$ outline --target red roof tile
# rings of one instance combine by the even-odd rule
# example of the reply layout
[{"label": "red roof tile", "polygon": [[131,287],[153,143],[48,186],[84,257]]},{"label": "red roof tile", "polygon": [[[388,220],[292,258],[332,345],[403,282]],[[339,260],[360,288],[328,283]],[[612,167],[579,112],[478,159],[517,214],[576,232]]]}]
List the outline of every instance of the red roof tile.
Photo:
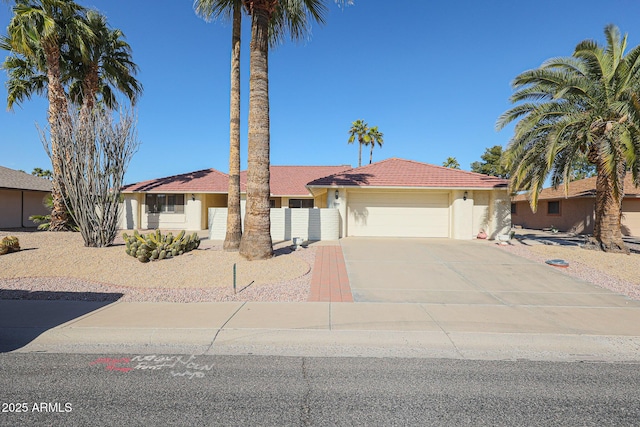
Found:
[{"label": "red roof tile", "polygon": [[432,188],[500,188],[508,186],[508,180],[491,176],[422,163],[414,161],[395,158],[389,159],[314,180],[308,183],[309,187],[355,186],[360,187],[409,187]]},{"label": "red roof tile", "polygon": [[[560,185],[556,190],[551,187],[543,189],[539,195],[539,200],[546,200],[570,198],[595,197],[596,177],[593,177],[574,181],[569,183],[567,194],[563,185]],[[640,197],[640,188],[634,186],[631,174],[627,174],[624,183],[625,196],[630,197]],[[525,193],[513,197],[512,201],[528,201],[528,195]]]},{"label": "red roof tile", "polygon": [[124,192],[174,193],[196,192],[213,193],[227,193],[228,189],[228,175],[214,169],[207,169],[168,177],[145,181],[124,186],[122,190]]},{"label": "red roof tile", "polygon": [[[350,165],[344,165],[340,166],[270,166],[270,187],[272,196],[309,196],[309,192],[306,187],[307,183],[316,179],[341,172],[351,169]],[[243,193],[246,189],[246,171],[241,171],[241,184]]]}]

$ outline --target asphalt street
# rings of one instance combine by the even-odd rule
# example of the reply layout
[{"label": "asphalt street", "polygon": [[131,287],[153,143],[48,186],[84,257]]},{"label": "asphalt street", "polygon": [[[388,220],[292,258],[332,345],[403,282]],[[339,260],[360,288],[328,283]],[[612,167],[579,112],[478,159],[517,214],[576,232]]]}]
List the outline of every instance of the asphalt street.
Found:
[{"label": "asphalt street", "polygon": [[612,363],[508,361],[481,361],[438,359],[352,358],[107,354],[102,355],[8,353],[0,355],[0,426],[35,425],[95,426],[106,425],[225,425],[305,426],[342,425],[579,425],[640,425],[640,371],[636,363]]}]

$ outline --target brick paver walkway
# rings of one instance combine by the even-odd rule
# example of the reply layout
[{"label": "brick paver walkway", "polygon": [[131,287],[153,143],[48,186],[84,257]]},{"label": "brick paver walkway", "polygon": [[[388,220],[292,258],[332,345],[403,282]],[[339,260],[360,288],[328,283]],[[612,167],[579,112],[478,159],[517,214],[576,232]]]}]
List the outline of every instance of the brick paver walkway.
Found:
[{"label": "brick paver walkway", "polygon": [[315,263],[311,283],[311,292],[308,301],[319,302],[353,302],[353,299],[346,270],[343,254],[340,246],[319,246],[316,250]]}]

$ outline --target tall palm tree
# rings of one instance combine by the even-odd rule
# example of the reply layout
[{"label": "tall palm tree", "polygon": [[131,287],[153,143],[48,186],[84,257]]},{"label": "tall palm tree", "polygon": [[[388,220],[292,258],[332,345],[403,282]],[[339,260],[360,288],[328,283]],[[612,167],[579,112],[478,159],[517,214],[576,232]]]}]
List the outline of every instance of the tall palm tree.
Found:
[{"label": "tall palm tree", "polygon": [[89,10],[86,14],[86,23],[95,36],[86,46],[87,51],[84,55],[77,49],[71,49],[70,64],[72,68],[69,72],[71,81],[69,89],[69,96],[76,104],[81,105],[88,111],[92,111],[96,103],[100,101],[101,105],[110,110],[116,109],[118,105],[115,93],[117,91],[125,95],[134,106],[142,92],[142,85],[134,78],[138,71],[138,66],[133,62],[131,46],[125,41],[124,33],[118,29],[111,29],[108,25],[106,17],[97,11]]},{"label": "tall palm tree", "polygon": [[66,95],[62,82],[61,61],[64,49],[70,46],[76,46],[80,52],[86,52],[86,45],[94,36],[83,18],[85,9],[70,0],[16,0],[13,10],[13,16],[8,27],[8,35],[5,42],[13,53],[22,56],[33,65],[44,58],[47,80],[47,94],[49,102],[48,119],[52,135],[51,152],[53,171],[53,207],[50,230],[55,231],[66,230],[68,221],[63,195],[64,191],[60,177],[60,160],[57,144],[55,140],[56,126],[68,117],[68,108]]},{"label": "tall palm tree", "polygon": [[[270,209],[269,204],[270,188],[269,184],[270,150],[268,67],[269,42],[283,39],[286,32],[294,39],[300,38],[307,34],[312,21],[323,23],[327,8],[323,0],[246,0],[245,4],[252,18],[250,51],[249,114],[248,139],[247,197],[245,220],[245,227],[239,250],[241,255],[249,260],[270,258],[273,254],[272,242],[270,232]],[[335,0],[339,3],[350,3],[345,0]]]},{"label": "tall palm tree", "polygon": [[606,47],[588,39],[578,44],[572,56],[550,59],[534,70],[527,71],[517,76],[513,83],[515,91],[510,100],[520,104],[505,112],[497,121],[498,130],[518,119],[513,137],[505,153],[507,165],[511,171],[511,190],[529,190],[532,209],[536,210],[539,191],[549,175],[554,188],[562,184],[567,188],[575,164],[586,156],[597,170],[593,244],[603,250],[628,252],[621,235],[621,210],[625,172],[630,169],[635,186],[639,185],[640,152],[640,45],[625,54],[627,36],[621,37],[618,27],[610,25],[605,28]]},{"label": "tall palm tree", "polygon": [[[0,68],[6,71],[8,76],[6,83],[7,93],[7,106],[8,110],[13,110],[14,105],[19,105],[25,100],[30,99],[33,94],[46,95],[47,89],[47,81],[46,68],[44,64],[44,56],[39,51],[40,60],[33,58],[14,55],[10,55],[6,57]],[[8,37],[0,37],[0,49],[11,51]]]},{"label": "tall palm tree", "polygon": [[[108,28],[105,17],[94,11],[87,11],[87,21],[95,36],[86,46],[90,54],[84,60],[80,53],[70,48],[62,52],[61,65],[61,82],[68,98],[78,106],[83,106],[91,110],[97,101],[106,108],[112,110],[119,106],[115,94],[116,90],[124,94],[134,106],[142,91],[142,86],[135,78],[138,68],[131,58],[131,48],[124,40],[124,35],[120,30]],[[47,93],[47,69],[42,50],[38,46],[32,58],[19,55],[9,55],[0,67],[8,72],[7,87],[8,91],[7,106],[10,111],[15,104],[20,104],[35,94],[42,95]],[[0,47],[10,51],[9,38],[0,36]]]},{"label": "tall palm tree", "polygon": [[361,119],[352,122],[352,125],[349,131],[350,136],[348,140],[348,144],[354,143],[357,139],[359,147],[358,167],[362,166],[361,157],[362,145],[368,145],[371,140],[369,133],[369,128],[366,122]]},{"label": "tall palm tree", "polygon": [[232,21],[231,66],[230,111],[230,139],[228,196],[227,203],[228,211],[226,233],[223,247],[224,251],[238,251],[242,235],[240,192],[240,120],[241,107],[240,102],[240,62],[241,28],[243,0],[197,0],[194,4],[197,13],[206,19],[217,18],[231,15]]},{"label": "tall palm tree", "polygon": [[368,134],[370,141],[369,140],[370,152],[370,160],[369,164],[373,163],[372,162],[372,157],[374,146],[377,144],[381,148],[384,142],[383,139],[383,133],[378,131],[378,126],[374,126],[369,130]]}]

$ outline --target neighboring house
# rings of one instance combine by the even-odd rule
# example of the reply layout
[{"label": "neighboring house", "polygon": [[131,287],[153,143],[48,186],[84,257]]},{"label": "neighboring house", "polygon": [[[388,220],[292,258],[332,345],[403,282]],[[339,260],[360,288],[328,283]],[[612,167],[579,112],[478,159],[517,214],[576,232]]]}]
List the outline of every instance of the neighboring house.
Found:
[{"label": "neighboring house", "polygon": [[[144,229],[153,228],[200,230],[207,229],[210,223],[209,208],[227,208],[228,175],[214,169],[208,169],[128,185],[122,188],[124,203],[123,215],[120,226],[127,229],[140,228]],[[323,207],[326,200],[313,197],[305,187],[306,183],[314,179],[351,168],[347,166],[270,166],[271,206],[275,208],[306,208]],[[246,171],[241,171],[241,203],[243,210],[246,197]],[[217,217],[217,222],[226,226],[226,220]]]},{"label": "neighboring house", "polygon": [[[592,234],[595,218],[595,199],[596,177],[570,182],[566,194],[563,185],[555,189],[549,187],[540,191],[537,212],[532,211],[526,194],[521,194],[512,198],[511,211],[513,224],[527,228],[538,229],[553,228],[578,234]],[[633,186],[632,177],[628,173],[624,183],[625,194],[622,204],[622,234],[628,236],[640,236],[640,188]]]},{"label": "neighboring house", "polygon": [[49,215],[51,211],[44,206],[45,198],[51,193],[52,185],[49,180],[31,175],[24,172],[11,169],[0,166],[0,228],[11,228],[34,227],[38,225],[29,220],[30,215]]},{"label": "neighboring house", "polygon": [[328,208],[337,208],[340,213],[340,237],[351,236],[400,237],[439,237],[459,239],[472,239],[483,229],[490,239],[509,232],[510,226],[509,199],[506,180],[490,176],[407,160],[393,158],[325,177],[309,182],[307,187],[314,197],[326,198]]}]

